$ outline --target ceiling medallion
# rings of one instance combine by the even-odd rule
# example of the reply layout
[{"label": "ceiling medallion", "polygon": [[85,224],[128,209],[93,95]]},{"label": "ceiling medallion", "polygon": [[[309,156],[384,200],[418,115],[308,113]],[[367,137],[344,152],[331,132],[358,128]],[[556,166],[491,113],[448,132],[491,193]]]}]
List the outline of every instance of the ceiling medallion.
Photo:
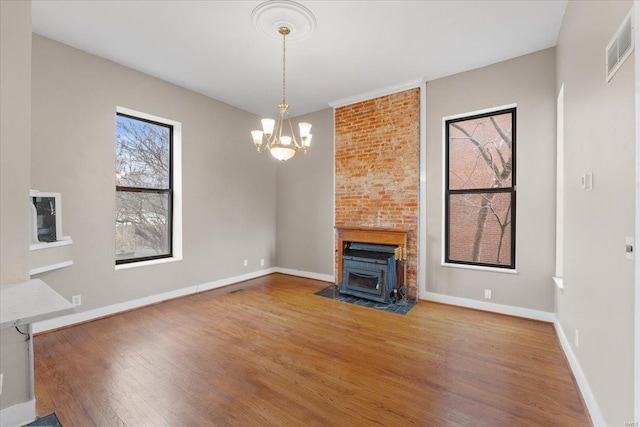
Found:
[{"label": "ceiling medallion", "polygon": [[283,38],[279,28],[285,27],[289,29],[290,33],[287,37],[288,41],[300,40],[305,38],[312,34],[316,26],[316,19],[312,12],[304,6],[293,1],[285,0],[270,0],[259,5],[251,12],[251,18],[254,25],[258,30],[271,37],[278,39]]}]

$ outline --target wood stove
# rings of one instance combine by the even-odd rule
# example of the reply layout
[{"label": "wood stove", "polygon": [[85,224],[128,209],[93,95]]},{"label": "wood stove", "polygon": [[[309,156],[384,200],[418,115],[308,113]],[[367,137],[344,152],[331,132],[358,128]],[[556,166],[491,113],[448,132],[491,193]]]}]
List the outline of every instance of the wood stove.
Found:
[{"label": "wood stove", "polygon": [[391,245],[348,242],[342,254],[342,279],[339,286],[340,293],[347,294],[386,303],[391,302],[391,298],[397,286],[397,271],[395,253],[397,246]]}]

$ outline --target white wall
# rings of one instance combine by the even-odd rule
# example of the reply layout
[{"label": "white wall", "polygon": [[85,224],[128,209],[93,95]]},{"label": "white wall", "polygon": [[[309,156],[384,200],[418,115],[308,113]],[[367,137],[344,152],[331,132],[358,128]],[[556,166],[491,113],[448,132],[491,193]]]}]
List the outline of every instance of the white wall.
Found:
[{"label": "white wall", "polygon": [[[0,286],[28,280],[28,235],[29,219],[28,203],[29,189],[31,105],[30,101],[31,81],[31,1],[0,1],[0,205],[2,209],[0,217]],[[0,410],[29,401],[29,370],[28,347],[24,337],[11,328],[1,330],[0,341],[0,371],[4,376],[3,392],[0,396]]]},{"label": "white wall", "polygon": [[[547,312],[553,312],[553,281],[555,253],[555,101],[555,50],[551,48],[471,71],[428,82],[426,97],[427,164],[426,169],[427,239],[426,258],[426,291],[447,296],[484,301],[484,289],[492,289],[492,303]],[[517,103],[516,175],[517,179],[516,246],[516,262],[517,274],[473,270],[442,266],[443,164],[443,117],[501,106]]]},{"label": "white wall", "polygon": [[[40,275],[43,280],[68,299],[77,294],[82,294],[82,303],[77,312],[93,309],[249,273],[273,266],[275,262],[276,164],[256,154],[249,132],[260,124],[259,118],[246,112],[117,64],[34,34],[33,42],[31,187],[36,190],[62,192],[63,232],[73,238],[73,266]],[[182,122],[183,260],[178,262],[114,271],[115,234],[115,123],[116,105]],[[249,267],[243,267],[243,259],[249,260]],[[259,259],[266,259],[265,267],[260,266]]]},{"label": "white wall", "polygon": [[[635,127],[636,170],[635,231],[635,297],[635,357],[634,382],[635,420],[640,420],[640,339],[638,338],[640,335],[640,259],[638,253],[638,243],[640,243],[640,55],[635,55]],[[640,0],[634,0],[634,23],[640,22]],[[636,49],[640,49],[640,32],[636,23],[635,36],[635,43]]]},{"label": "white wall", "polygon": [[296,117],[294,122],[308,122],[312,124],[312,144],[306,156],[298,154],[292,159],[278,165],[277,176],[277,266],[288,269],[298,270],[330,276],[334,276],[334,192],[334,130],[333,109],[326,109],[303,116]]},{"label": "white wall", "polygon": [[[633,421],[633,390],[634,314],[634,262],[625,258],[625,236],[635,235],[635,151],[634,56],[628,60],[608,84],[605,78],[605,49],[632,5],[631,1],[568,2],[557,46],[557,85],[564,85],[565,113],[564,117],[565,143],[564,291],[557,291],[557,317],[564,333],[568,338],[606,424],[610,426],[621,425],[626,421]],[[593,171],[593,189],[588,192],[580,188],[580,176],[587,171]],[[579,347],[574,342],[575,330],[579,330]]]}]

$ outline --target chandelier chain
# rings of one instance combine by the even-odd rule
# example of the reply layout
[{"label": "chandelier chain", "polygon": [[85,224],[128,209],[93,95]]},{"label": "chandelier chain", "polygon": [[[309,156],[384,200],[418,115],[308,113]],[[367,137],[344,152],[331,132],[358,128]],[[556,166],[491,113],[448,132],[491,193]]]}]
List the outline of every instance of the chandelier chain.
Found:
[{"label": "chandelier chain", "polygon": [[283,97],[282,104],[285,104],[285,75],[285,70],[286,60],[285,62],[286,54],[286,33],[283,32],[283,66],[282,77]]}]

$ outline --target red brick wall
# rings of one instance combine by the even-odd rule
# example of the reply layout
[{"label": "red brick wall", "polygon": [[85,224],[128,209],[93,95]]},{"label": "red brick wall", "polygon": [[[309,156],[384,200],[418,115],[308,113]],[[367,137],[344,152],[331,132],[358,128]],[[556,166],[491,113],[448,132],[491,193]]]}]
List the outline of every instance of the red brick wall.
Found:
[{"label": "red brick wall", "polygon": [[407,286],[410,298],[417,298],[417,255],[419,176],[419,110],[420,88],[409,90],[335,109],[335,183],[335,220],[337,225],[354,226],[366,226],[409,229],[407,254],[408,264]]}]

